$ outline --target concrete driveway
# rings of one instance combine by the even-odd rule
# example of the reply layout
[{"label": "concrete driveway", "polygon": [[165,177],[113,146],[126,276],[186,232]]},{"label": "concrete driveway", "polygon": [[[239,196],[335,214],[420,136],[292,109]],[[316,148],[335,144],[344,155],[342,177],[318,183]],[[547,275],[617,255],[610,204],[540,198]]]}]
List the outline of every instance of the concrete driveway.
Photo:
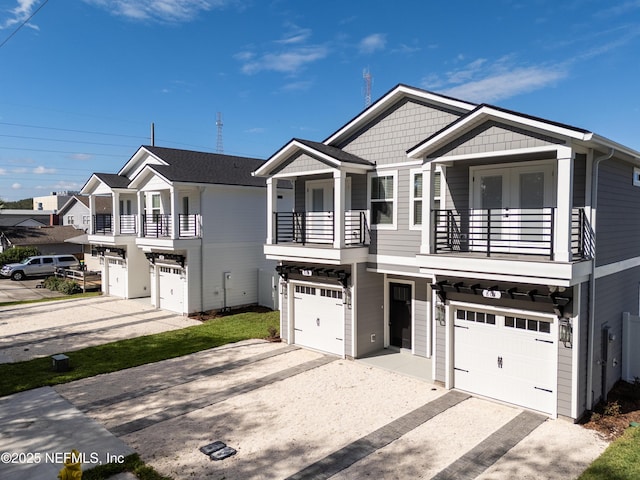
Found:
[{"label": "concrete driveway", "polygon": [[0,277],[0,303],[28,300],[34,300],[43,298],[58,297],[64,296],[64,294],[39,287],[44,278],[28,279],[21,281],[14,281],[8,278]]},{"label": "concrete driveway", "polygon": [[[290,346],[257,341],[243,342],[171,360],[57,386],[55,390],[88,417],[107,428],[157,470],[176,479],[207,478],[224,479],[329,479],[377,478],[454,479],[575,479],[607,446],[594,432],[561,420],[549,420],[542,415],[480,399],[354,361],[345,360]],[[238,452],[223,461],[211,461],[199,448],[220,440]]]},{"label": "concrete driveway", "polygon": [[[201,323],[186,317],[151,307],[148,299],[124,300],[114,297],[93,297],[80,299],[63,300],[6,307],[0,307],[0,363],[22,361],[41,356],[47,356],[122,339],[182,328]],[[4,288],[7,282],[11,284],[25,283],[8,280],[0,280],[0,284]]]}]

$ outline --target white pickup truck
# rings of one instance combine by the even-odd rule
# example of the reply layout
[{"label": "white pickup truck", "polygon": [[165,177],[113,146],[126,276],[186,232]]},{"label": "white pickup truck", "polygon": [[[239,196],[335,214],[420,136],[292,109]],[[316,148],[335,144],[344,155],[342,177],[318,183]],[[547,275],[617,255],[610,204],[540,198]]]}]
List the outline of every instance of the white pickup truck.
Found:
[{"label": "white pickup truck", "polygon": [[13,280],[19,281],[29,277],[53,275],[58,268],[79,268],[79,261],[72,255],[45,255],[43,256],[34,256],[26,258],[22,262],[4,265],[0,271],[0,276],[5,277],[9,277]]}]

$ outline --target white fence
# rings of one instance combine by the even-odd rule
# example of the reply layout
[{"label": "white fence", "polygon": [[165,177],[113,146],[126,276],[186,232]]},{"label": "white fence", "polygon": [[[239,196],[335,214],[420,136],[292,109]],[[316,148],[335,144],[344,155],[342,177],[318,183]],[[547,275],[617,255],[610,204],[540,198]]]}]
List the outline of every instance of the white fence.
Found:
[{"label": "white fence", "polygon": [[636,378],[640,378],[640,317],[631,315],[627,311],[623,315],[623,341],[622,364],[622,380],[633,383]]}]

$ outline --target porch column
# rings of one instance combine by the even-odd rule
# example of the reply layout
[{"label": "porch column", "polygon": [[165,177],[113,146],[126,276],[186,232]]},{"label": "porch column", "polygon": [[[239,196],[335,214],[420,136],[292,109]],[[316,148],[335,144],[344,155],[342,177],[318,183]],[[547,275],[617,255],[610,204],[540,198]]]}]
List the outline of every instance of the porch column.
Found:
[{"label": "porch column", "polygon": [[89,197],[90,220],[89,227],[89,234],[94,234],[95,232],[95,223],[94,223],[96,212],[95,195],[91,194]]},{"label": "porch column", "polygon": [[277,240],[275,237],[275,214],[277,211],[277,180],[271,177],[266,179],[267,191],[267,233],[266,244],[274,244]]},{"label": "porch column", "polygon": [[571,261],[571,236],[572,214],[573,192],[573,174],[574,158],[575,154],[570,147],[560,146],[557,150],[557,171],[556,196],[557,202],[556,215],[554,227],[554,260],[560,262],[567,262]]},{"label": "porch column", "polygon": [[112,191],[112,231],[114,236],[120,235],[120,225],[119,192],[117,191]]},{"label": "porch column", "polygon": [[345,245],[344,222],[346,199],[346,173],[339,171],[334,171],[334,235],[333,244],[334,248],[344,248]]},{"label": "porch column", "polygon": [[422,214],[421,239],[420,254],[430,254],[434,252],[434,244],[432,220],[431,211],[433,203],[434,183],[434,178],[433,171],[436,167],[431,162],[427,162],[422,165]]},{"label": "porch column", "polygon": [[179,238],[179,213],[178,197],[177,193],[173,187],[170,189],[171,209],[171,233],[170,238],[175,239]]},{"label": "porch column", "polygon": [[137,210],[138,214],[137,219],[137,237],[144,237],[144,217],[146,213],[145,204],[145,195],[143,191],[137,191]]}]

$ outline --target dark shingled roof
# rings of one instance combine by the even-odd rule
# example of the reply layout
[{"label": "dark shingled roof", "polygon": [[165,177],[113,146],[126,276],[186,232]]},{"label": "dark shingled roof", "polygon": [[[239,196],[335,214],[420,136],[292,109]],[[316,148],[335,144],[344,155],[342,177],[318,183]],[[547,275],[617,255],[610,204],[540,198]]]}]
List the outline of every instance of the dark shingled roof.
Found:
[{"label": "dark shingled roof", "polygon": [[127,188],[130,182],[130,180],[125,176],[109,173],[94,173],[95,176],[108,186],[112,188]]},{"label": "dark shingled roof", "polygon": [[320,152],[338,160],[344,162],[362,165],[372,166],[375,165],[371,162],[362,158],[344,151],[341,149],[321,143],[303,139],[295,138],[294,140]]},{"label": "dark shingled roof", "polygon": [[203,183],[266,187],[266,182],[264,178],[255,177],[250,174],[263,164],[264,160],[213,153],[200,152],[152,146],[143,147],[169,165],[150,165],[148,166],[172,182]]},{"label": "dark shingled roof", "polygon": [[78,236],[81,231],[76,229],[72,226],[45,226],[41,227],[3,227],[0,229],[2,233],[13,245],[24,246],[62,243],[66,240]]}]

